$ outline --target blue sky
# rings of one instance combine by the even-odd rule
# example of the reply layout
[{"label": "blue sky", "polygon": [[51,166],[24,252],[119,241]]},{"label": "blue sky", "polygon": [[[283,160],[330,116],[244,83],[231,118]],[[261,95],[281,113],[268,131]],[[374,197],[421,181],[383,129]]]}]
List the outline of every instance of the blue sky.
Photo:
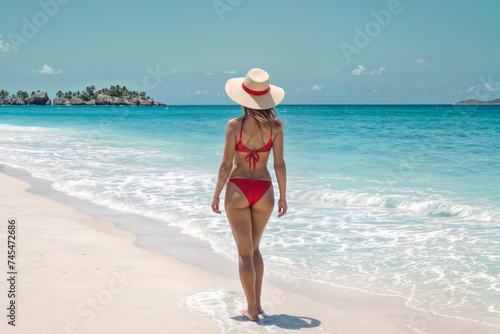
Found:
[{"label": "blue sky", "polygon": [[271,74],[271,83],[283,87],[286,92],[284,104],[418,104],[449,103],[468,98],[488,100],[500,97],[499,1],[425,0],[366,0],[352,1],[315,0],[311,1],[281,0],[201,0],[169,1],[162,0],[122,1],[33,0],[13,1],[0,0],[0,88],[11,92],[45,90],[53,98],[57,90],[81,90],[92,83],[98,88],[117,84],[144,91],[157,100],[170,104],[233,104],[224,93],[224,84],[230,77],[243,77],[250,68],[261,67]]}]

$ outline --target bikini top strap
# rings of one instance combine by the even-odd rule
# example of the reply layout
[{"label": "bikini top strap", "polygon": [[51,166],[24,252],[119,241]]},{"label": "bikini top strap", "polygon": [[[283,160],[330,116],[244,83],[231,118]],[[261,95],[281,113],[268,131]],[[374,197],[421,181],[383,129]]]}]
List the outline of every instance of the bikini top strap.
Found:
[{"label": "bikini top strap", "polygon": [[270,132],[270,138],[272,138],[272,127],[271,125]]},{"label": "bikini top strap", "polygon": [[241,123],[240,134],[240,141],[242,138],[243,125],[246,119],[243,119]]}]

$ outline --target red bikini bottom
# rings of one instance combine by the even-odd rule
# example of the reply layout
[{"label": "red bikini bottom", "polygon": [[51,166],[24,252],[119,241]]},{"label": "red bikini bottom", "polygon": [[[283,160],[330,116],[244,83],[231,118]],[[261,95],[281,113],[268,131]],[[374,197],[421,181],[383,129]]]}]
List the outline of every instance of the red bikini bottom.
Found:
[{"label": "red bikini bottom", "polygon": [[234,183],[245,195],[248,201],[250,206],[251,206],[258,202],[272,184],[272,182],[268,180],[256,180],[236,178],[229,179],[229,181]]}]

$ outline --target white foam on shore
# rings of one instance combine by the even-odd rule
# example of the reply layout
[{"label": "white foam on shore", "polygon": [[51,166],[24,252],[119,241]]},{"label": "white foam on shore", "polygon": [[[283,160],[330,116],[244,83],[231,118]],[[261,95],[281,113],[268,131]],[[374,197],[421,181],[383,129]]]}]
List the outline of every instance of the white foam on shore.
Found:
[{"label": "white foam on shore", "polygon": [[[302,333],[314,332],[315,333],[326,333],[314,319],[310,319],[283,314],[279,314],[270,316],[264,316],[260,315],[257,323],[250,321],[241,315],[241,310],[246,308],[244,293],[240,291],[224,290],[215,290],[211,289],[181,299],[180,306],[198,315],[212,318],[217,323],[221,330],[221,333],[233,334],[248,333],[297,333],[298,329]],[[266,301],[263,301],[263,305],[266,305]]]}]

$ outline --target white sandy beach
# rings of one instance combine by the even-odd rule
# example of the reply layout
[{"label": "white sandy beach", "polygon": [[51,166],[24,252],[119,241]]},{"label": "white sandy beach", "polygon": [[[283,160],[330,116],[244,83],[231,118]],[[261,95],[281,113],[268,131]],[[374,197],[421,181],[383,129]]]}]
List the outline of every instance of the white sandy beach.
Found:
[{"label": "white sandy beach", "polygon": [[[137,247],[134,243],[136,235],[119,229],[109,222],[93,219],[71,207],[48,198],[28,193],[29,183],[0,173],[1,244],[0,249],[4,277],[0,282],[0,300],[4,314],[0,328],[2,333],[218,333],[230,333],[416,333],[410,326],[424,333],[499,333],[498,329],[474,322],[437,316],[417,311],[404,305],[404,299],[372,295],[348,289],[328,287],[301,282],[279,285],[269,283],[279,280],[265,278],[263,301],[269,317],[255,323],[243,320],[238,311],[239,304],[244,301],[239,280],[210,272],[167,256]],[[7,297],[7,220],[14,218],[17,222],[16,252],[17,277],[16,294],[16,327],[9,326],[6,314],[9,301]],[[225,297],[225,304],[216,303],[219,295]],[[221,305],[227,305],[227,309],[221,309]]]}]

